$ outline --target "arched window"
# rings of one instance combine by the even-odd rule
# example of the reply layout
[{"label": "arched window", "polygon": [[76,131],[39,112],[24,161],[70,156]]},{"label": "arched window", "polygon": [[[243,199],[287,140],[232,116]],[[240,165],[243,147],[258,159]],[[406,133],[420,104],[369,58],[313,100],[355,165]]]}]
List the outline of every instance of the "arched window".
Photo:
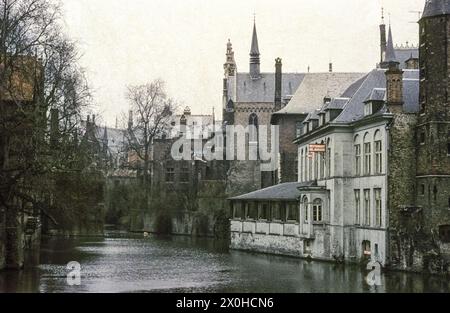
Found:
[{"label": "arched window", "polygon": [[313,221],[316,222],[322,222],[323,220],[323,203],[321,199],[315,199],[313,203]]},{"label": "arched window", "polygon": [[360,136],[356,135],[354,141],[354,152],[355,170],[355,174],[356,176],[360,176],[361,174],[361,149]]},{"label": "arched window", "polygon": [[312,181],[313,179],[313,154],[310,152],[309,152],[307,157],[308,163],[308,181]]},{"label": "arched window", "polygon": [[364,137],[364,175],[370,175],[372,171],[371,165],[372,157],[372,145],[370,141],[370,138],[368,133],[366,133],[366,134]]},{"label": "arched window", "polygon": [[383,149],[381,132],[378,129],[375,134],[374,138],[375,156],[375,174],[382,174],[383,170]]},{"label": "arched window", "polygon": [[[320,179],[324,179],[325,173],[325,157],[324,153],[320,153],[319,155],[320,165]],[[325,144],[323,140],[321,143],[323,145]]]},{"label": "arched window", "polygon": [[249,138],[250,142],[257,142],[258,140],[258,127],[259,129],[258,116],[254,113],[252,113],[249,118],[249,122],[250,130]]},{"label": "arched window", "polygon": [[304,213],[304,220],[305,222],[309,222],[309,208],[308,199],[305,195],[302,200],[302,209]]}]

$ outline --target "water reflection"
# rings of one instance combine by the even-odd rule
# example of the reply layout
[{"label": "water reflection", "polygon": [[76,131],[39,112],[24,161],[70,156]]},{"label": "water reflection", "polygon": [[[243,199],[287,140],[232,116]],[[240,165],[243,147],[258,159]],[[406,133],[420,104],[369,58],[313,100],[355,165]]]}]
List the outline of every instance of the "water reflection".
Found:
[{"label": "water reflection", "polygon": [[[365,282],[366,272],[355,266],[336,265],[331,263],[311,262],[296,259],[246,253],[233,251],[229,252],[225,243],[207,239],[195,239],[184,237],[162,238],[126,238],[122,235],[108,238],[93,238],[73,239],[51,238],[44,241],[40,256],[41,265],[19,272],[0,272],[0,292],[235,292],[294,292],[298,293],[337,292],[450,292],[450,282],[443,278],[403,273],[388,273],[382,276],[382,287],[370,287]],[[78,261],[82,267],[82,281],[80,286],[68,286],[66,282],[66,264],[71,261]]]}]

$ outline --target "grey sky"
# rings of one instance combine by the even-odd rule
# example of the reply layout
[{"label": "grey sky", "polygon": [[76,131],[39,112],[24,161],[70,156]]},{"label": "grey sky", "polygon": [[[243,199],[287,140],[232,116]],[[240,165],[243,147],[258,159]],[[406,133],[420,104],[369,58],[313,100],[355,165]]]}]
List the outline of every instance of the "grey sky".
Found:
[{"label": "grey sky", "polygon": [[124,97],[126,85],[144,83],[160,77],[166,81],[169,94],[185,106],[190,106],[194,114],[210,114],[214,105],[220,117],[223,70],[227,39],[232,40],[239,72],[247,72],[253,19],[255,11],[258,32],[262,71],[273,71],[275,58],[279,56],[283,58],[283,72],[305,72],[309,64],[313,72],[327,72],[329,60],[333,61],[335,72],[368,71],[374,67],[379,58],[379,26],[382,5],[391,18],[395,43],[418,43],[418,25],[410,22],[418,21],[418,15],[409,11],[423,10],[425,0],[245,0],[69,0],[63,0],[66,24],[69,34],[80,42],[80,48],[83,55],[81,62],[88,72],[88,77],[94,90],[96,109],[110,126],[114,125],[115,118],[128,110],[128,105]]}]

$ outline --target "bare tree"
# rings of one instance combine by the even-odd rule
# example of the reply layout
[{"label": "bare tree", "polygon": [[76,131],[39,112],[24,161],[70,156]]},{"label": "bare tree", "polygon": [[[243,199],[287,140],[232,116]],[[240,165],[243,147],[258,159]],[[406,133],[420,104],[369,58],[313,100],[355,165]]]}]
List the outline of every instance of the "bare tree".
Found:
[{"label": "bare tree", "polygon": [[126,95],[131,107],[128,135],[128,142],[131,149],[136,155],[142,165],[143,173],[143,187],[145,191],[145,206],[148,206],[149,175],[151,158],[151,149],[154,140],[165,135],[168,130],[172,115],[176,108],[175,101],[167,96],[165,89],[165,83],[159,79],[147,84],[136,86],[129,86]]},{"label": "bare tree", "polygon": [[17,213],[17,206],[12,204],[19,202],[31,202],[46,212],[41,200],[51,192],[52,185],[49,175],[70,170],[81,170],[79,152],[75,144],[80,128],[81,112],[90,102],[90,92],[82,69],[77,65],[79,56],[75,43],[66,38],[61,30],[61,17],[59,4],[53,0],[0,0],[0,160],[0,206],[6,209],[7,213],[14,217]]}]

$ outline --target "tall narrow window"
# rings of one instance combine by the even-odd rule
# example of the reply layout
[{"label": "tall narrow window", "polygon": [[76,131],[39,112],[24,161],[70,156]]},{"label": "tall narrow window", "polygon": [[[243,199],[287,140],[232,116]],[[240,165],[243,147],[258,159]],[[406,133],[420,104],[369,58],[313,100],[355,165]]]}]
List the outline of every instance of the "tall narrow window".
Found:
[{"label": "tall narrow window", "polygon": [[296,122],[296,136],[297,138],[302,136],[303,132],[303,122]]},{"label": "tall narrow window", "polygon": [[423,145],[426,143],[426,134],[425,130],[421,130],[419,136],[420,144]]},{"label": "tall narrow window", "polygon": [[301,152],[300,165],[300,182],[303,182],[304,181],[303,176],[304,178],[304,152],[302,148]]},{"label": "tall narrow window", "polygon": [[299,174],[299,160],[298,155],[297,155],[294,161],[294,167],[296,180],[298,180]]},{"label": "tall narrow window", "polygon": [[355,145],[355,170],[356,176],[360,176],[361,174],[361,146],[362,145],[359,144]]},{"label": "tall narrow window", "polygon": [[258,116],[254,113],[252,113],[249,118],[250,133],[249,137],[249,141],[252,142],[258,142],[258,127],[259,129]]},{"label": "tall narrow window", "polygon": [[325,157],[324,153],[320,153],[319,155],[320,163],[320,179],[324,179],[325,175]]},{"label": "tall narrow window", "polygon": [[280,221],[282,220],[281,207],[280,203],[272,203],[272,220],[275,221]]},{"label": "tall narrow window", "polygon": [[329,139],[327,142],[326,163],[326,176],[329,178],[331,178],[331,154],[332,156],[331,147],[331,142]]},{"label": "tall narrow window", "polygon": [[360,225],[361,221],[360,217],[361,207],[360,191],[359,189],[354,191],[355,201],[355,223],[356,225]]},{"label": "tall narrow window", "polygon": [[382,190],[380,189],[376,189],[374,190],[375,198],[375,205],[376,223],[376,227],[381,227],[382,225]]},{"label": "tall narrow window", "polygon": [[383,162],[382,145],[381,134],[378,130],[377,133],[375,135],[375,143],[374,141],[375,149],[375,173],[378,174],[382,174],[383,170]]},{"label": "tall narrow window", "polygon": [[259,215],[259,219],[262,220],[268,220],[269,214],[269,207],[268,203],[264,203],[260,206]]},{"label": "tall narrow window", "polygon": [[316,222],[322,222],[323,220],[323,207],[322,200],[318,199],[316,199],[313,204],[313,221]]},{"label": "tall narrow window", "polygon": [[319,177],[319,153],[314,153],[314,180],[317,180]]},{"label": "tall narrow window", "polygon": [[249,206],[250,207],[249,210],[248,217],[253,220],[256,220],[258,217],[258,203],[254,202],[252,203],[250,203]]},{"label": "tall narrow window", "polygon": [[425,184],[421,184],[420,187],[420,194],[421,196],[425,196],[426,189]]},{"label": "tall narrow window", "polygon": [[189,181],[190,176],[189,167],[187,166],[183,166],[181,170],[180,177],[180,181],[184,183],[190,182]]},{"label": "tall narrow window", "polygon": [[371,204],[370,189],[366,189],[365,191],[364,189],[364,223],[366,226],[370,226],[371,224]]},{"label": "tall narrow window", "polygon": [[308,181],[310,181],[314,178],[312,178],[313,174],[313,157],[308,154]]},{"label": "tall narrow window", "polygon": [[369,142],[367,142],[369,136],[367,134],[364,139],[364,175],[370,175],[371,173],[371,164],[372,158],[371,152],[372,154],[371,147],[371,143]]},{"label": "tall narrow window", "polygon": [[309,222],[309,206],[308,201],[309,201],[307,197],[304,197],[302,203],[302,208],[304,212],[304,220],[305,222]]},{"label": "tall narrow window", "polygon": [[287,206],[287,221],[293,221],[298,222],[299,218],[299,214],[298,205],[295,203],[288,203]]}]

